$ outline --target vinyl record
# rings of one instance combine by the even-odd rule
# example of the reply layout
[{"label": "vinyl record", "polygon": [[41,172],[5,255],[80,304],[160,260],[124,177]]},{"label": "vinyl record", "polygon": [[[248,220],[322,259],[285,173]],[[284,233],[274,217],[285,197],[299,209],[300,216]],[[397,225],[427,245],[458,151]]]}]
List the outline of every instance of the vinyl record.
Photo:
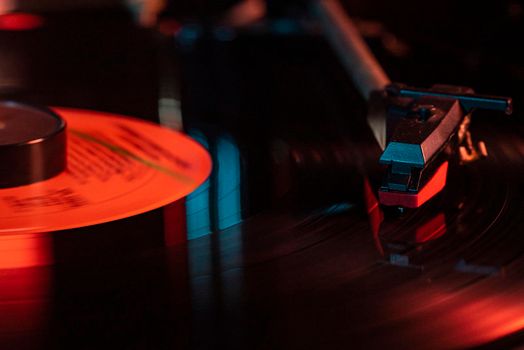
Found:
[{"label": "vinyl record", "polygon": [[67,170],[51,179],[22,186],[0,189],[0,234],[45,232],[75,228],[107,222],[146,212],[161,207],[189,194],[205,180],[211,171],[211,160],[207,151],[194,141],[180,133],[140,120],[107,113],[63,108],[54,108],[55,112],[65,119],[68,125],[67,134]]}]

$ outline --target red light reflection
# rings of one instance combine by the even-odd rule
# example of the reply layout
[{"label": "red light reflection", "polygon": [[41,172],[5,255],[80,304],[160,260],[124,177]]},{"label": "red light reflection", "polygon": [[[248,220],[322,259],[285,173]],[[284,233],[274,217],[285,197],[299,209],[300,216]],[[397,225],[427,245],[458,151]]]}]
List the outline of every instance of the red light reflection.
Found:
[{"label": "red light reflection", "polygon": [[[472,347],[493,342],[509,336],[524,329],[524,300],[520,292],[523,285],[511,285],[510,281],[500,278],[492,278],[454,291],[449,290],[454,288],[431,287],[415,293],[403,289],[399,294],[390,310],[390,315],[398,315],[412,326],[407,330],[408,334],[396,334],[397,337],[409,338],[408,340],[425,348],[445,348],[461,348]],[[398,317],[393,322],[402,322]],[[406,308],[409,302],[410,307],[407,313]]]},{"label": "red light reflection", "polygon": [[435,216],[416,229],[415,238],[417,243],[422,243],[437,239],[446,233],[447,229],[445,219],[445,215],[442,213],[440,213]]},{"label": "red light reflection", "polygon": [[40,233],[34,234],[6,234],[0,235],[0,270],[5,269],[11,269],[29,267],[53,264],[52,243],[50,234]]},{"label": "red light reflection", "polygon": [[31,234],[7,235],[0,235],[0,334],[2,334],[0,346],[12,339],[11,335],[27,334],[33,337],[37,334],[44,334],[43,330],[46,326],[48,317],[51,281],[51,267],[42,265],[51,265],[53,261],[51,236],[47,234]]},{"label": "red light reflection", "polygon": [[379,205],[379,202],[376,196],[368,179],[366,178],[364,181],[364,199],[370,225],[373,235],[374,240],[376,247],[381,255],[384,256],[384,250],[380,241],[379,234],[380,230],[380,226],[384,218],[384,215]]},{"label": "red light reflection", "polygon": [[169,247],[179,243],[186,242],[187,240],[187,224],[186,219],[185,198],[183,198],[163,207],[164,223],[164,235],[165,245]]},{"label": "red light reflection", "polygon": [[0,280],[0,332],[3,336],[0,340],[5,340],[4,335],[13,334],[40,332],[45,328],[49,307],[51,276],[49,267],[38,267],[36,268],[31,268],[4,270],[0,271],[2,277]]},{"label": "red light reflection", "polygon": [[0,30],[11,31],[22,31],[33,30],[41,27],[44,23],[44,19],[40,16],[24,13],[11,13],[9,14],[0,15]]}]

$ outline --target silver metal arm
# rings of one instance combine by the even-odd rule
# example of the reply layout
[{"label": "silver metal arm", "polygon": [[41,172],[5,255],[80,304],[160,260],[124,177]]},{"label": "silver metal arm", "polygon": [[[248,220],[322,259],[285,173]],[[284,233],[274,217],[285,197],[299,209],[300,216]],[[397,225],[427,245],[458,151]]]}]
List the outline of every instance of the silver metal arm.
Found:
[{"label": "silver metal arm", "polygon": [[[390,80],[363,39],[355,25],[338,0],[319,0],[313,3],[315,13],[321,24],[324,30],[326,37],[333,47],[346,70],[362,96],[367,100],[369,100],[373,91],[380,91],[390,84]],[[385,115],[370,108],[368,115],[368,122],[381,148],[384,149],[386,140],[386,122]]]}]

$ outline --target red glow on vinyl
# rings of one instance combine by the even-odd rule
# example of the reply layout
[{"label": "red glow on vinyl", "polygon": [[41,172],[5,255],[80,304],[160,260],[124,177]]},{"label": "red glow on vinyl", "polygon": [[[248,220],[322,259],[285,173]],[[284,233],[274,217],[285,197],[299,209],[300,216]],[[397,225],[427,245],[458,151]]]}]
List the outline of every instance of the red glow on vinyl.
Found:
[{"label": "red glow on vinyl", "polygon": [[22,31],[33,30],[41,27],[44,23],[44,19],[40,16],[31,14],[23,13],[13,13],[9,14],[0,15],[0,30],[11,31]]},{"label": "red glow on vinyl", "polygon": [[53,259],[51,237],[46,234],[34,233],[36,234],[18,234],[0,235],[0,270],[5,269],[21,268],[44,265],[48,265],[53,263]]},{"label": "red glow on vinyl", "polygon": [[506,337],[516,332],[524,330],[524,306],[519,295],[511,293],[503,293],[502,295],[494,296],[489,296],[475,300],[463,300],[464,304],[453,310],[445,317],[450,327],[456,327],[455,338],[463,338],[463,341],[470,343],[464,345],[474,346],[493,341]]},{"label": "red glow on vinyl", "polygon": [[381,209],[377,198],[367,177],[364,181],[364,196],[366,208],[368,214],[368,218],[369,222],[373,235],[375,244],[377,248],[381,255],[384,255],[384,250],[380,241],[379,234],[380,230],[380,226],[384,218],[384,215]]},{"label": "red glow on vinyl", "polygon": [[416,229],[416,243],[422,243],[437,239],[446,233],[447,229],[445,219],[445,215],[442,213],[440,213],[435,216]]},{"label": "red glow on vinyl", "polygon": [[[0,280],[0,339],[3,350],[5,347],[5,340],[14,334],[30,334],[39,339],[38,334],[46,335],[46,328],[49,323],[51,287],[52,274],[50,269],[39,267],[32,268],[10,269],[0,271],[2,275],[2,280]],[[25,348],[27,347],[19,344],[25,342],[19,340],[17,344],[16,348]]]},{"label": "red glow on vinyl", "polygon": [[185,203],[185,198],[182,198],[168,205],[163,208],[164,218],[164,224],[165,232],[164,236],[166,246],[170,246],[187,241],[187,234],[186,236],[187,228],[186,218]]}]

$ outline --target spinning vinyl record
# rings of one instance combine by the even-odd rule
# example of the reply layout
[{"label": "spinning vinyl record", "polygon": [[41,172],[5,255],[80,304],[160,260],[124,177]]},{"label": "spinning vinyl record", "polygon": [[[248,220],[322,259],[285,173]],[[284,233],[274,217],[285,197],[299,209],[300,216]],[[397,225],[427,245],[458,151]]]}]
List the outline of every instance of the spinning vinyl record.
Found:
[{"label": "spinning vinyl record", "polygon": [[140,120],[107,113],[54,107],[55,112],[67,122],[67,169],[57,176],[30,184],[0,189],[0,234],[46,232],[87,226],[124,218],[164,206],[192,192],[207,178],[211,170],[211,161],[207,151],[194,141],[180,133]]}]

